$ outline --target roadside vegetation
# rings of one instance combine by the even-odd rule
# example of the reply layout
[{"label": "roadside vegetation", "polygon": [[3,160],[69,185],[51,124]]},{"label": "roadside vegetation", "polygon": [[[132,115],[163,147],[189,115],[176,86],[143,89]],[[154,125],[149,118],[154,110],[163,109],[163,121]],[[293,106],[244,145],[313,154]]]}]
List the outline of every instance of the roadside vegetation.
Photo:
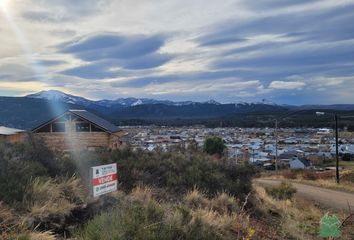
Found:
[{"label": "roadside vegetation", "polygon": [[[259,211],[268,216],[268,224],[275,225],[280,232],[280,235],[283,235],[284,239],[324,239],[319,236],[320,227],[319,220],[330,210],[324,209],[312,202],[297,198],[286,194],[289,197],[279,199],[277,193],[275,196],[265,188],[254,184],[255,198]],[[348,217],[348,212],[331,210],[330,212],[335,214],[343,224],[340,228],[342,235],[340,239],[353,239],[354,236],[353,221],[345,221]],[[283,186],[275,187],[275,189],[292,189],[291,185],[286,186],[288,187]]]},{"label": "roadside vegetation", "polygon": [[300,183],[326,188],[354,193],[354,169],[350,168],[346,168],[340,171],[340,182],[338,185],[335,180],[335,170],[320,171],[308,170],[281,170],[278,174],[274,173],[266,173],[262,174],[262,178],[269,179],[275,179],[286,180],[292,182]]},{"label": "roadside vegetation", "polygon": [[296,192],[296,188],[295,188],[289,183],[285,182],[281,182],[281,183],[279,186],[271,187],[264,188],[266,189],[266,193],[275,199],[280,200],[285,200],[292,199],[294,195]]}]

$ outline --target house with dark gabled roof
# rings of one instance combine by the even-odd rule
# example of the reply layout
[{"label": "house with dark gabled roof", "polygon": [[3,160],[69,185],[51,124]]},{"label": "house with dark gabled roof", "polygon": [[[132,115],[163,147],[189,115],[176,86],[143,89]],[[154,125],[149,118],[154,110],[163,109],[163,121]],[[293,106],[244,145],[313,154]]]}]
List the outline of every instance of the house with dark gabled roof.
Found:
[{"label": "house with dark gabled roof", "polygon": [[116,126],[104,119],[96,115],[85,110],[68,110],[62,114],[52,119],[51,119],[36,127],[31,131],[33,136],[37,138],[41,138],[50,148],[61,150],[78,150],[87,149],[91,150],[102,147],[103,148],[109,148],[113,149],[118,148],[121,144],[121,138],[125,133]]},{"label": "house with dark gabled roof", "polygon": [[309,161],[305,159],[300,159],[296,158],[298,159],[294,159],[289,162],[290,169],[305,169],[310,167],[311,165],[310,161]]}]

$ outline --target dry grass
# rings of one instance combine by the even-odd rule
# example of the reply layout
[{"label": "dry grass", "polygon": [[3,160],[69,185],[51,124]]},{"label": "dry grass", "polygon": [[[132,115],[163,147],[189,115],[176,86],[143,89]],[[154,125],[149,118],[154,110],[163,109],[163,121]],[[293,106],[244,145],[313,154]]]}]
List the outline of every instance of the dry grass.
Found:
[{"label": "dry grass", "polygon": [[296,200],[277,200],[273,198],[268,195],[263,187],[256,186],[254,187],[256,194],[257,198],[263,203],[262,207],[265,212],[279,215],[282,219],[282,225],[281,227],[283,231],[289,234],[297,239],[312,239],[312,237],[316,236],[318,231],[319,223],[320,218],[323,216],[322,212],[317,208],[311,204],[306,204],[303,202]]},{"label": "dry grass", "polygon": [[231,230],[233,226],[235,226],[236,223],[238,219],[239,219],[237,214],[221,214],[215,211],[208,209],[198,209],[192,212],[193,219],[192,217],[192,222],[195,221],[201,221],[210,227],[223,231],[227,231]]},{"label": "dry grass", "polygon": [[28,234],[26,235],[28,236],[26,236],[28,240],[56,240],[57,238],[49,231],[45,232],[32,232]]},{"label": "dry grass", "polygon": [[221,214],[228,214],[238,212],[240,212],[241,208],[240,205],[240,201],[234,197],[230,196],[228,193],[222,192],[223,193],[219,193],[217,196],[210,200],[210,208],[215,211],[216,211]]},{"label": "dry grass", "polygon": [[32,183],[31,196],[29,203],[29,208],[30,214],[26,217],[33,217],[39,219],[44,219],[50,216],[64,217],[70,214],[71,212],[77,205],[82,204],[86,196],[84,189],[80,183],[79,179],[72,177],[67,179],[57,182],[51,179],[44,182],[39,179],[35,179]]},{"label": "dry grass", "polygon": [[335,181],[335,172],[333,171],[318,172],[302,171],[294,171],[287,170],[280,172],[280,174],[265,175],[261,178],[268,179],[274,179],[278,180],[287,179],[291,182],[306,184],[319,187],[348,192],[354,193],[354,170],[344,170],[340,172],[340,182],[338,185]]},{"label": "dry grass", "polygon": [[188,192],[185,196],[184,199],[187,206],[192,209],[201,208],[207,208],[209,205],[210,204],[209,199],[206,198],[205,194],[196,188],[192,189],[194,190]]},{"label": "dry grass", "polygon": [[[299,199],[287,200],[277,200],[273,198],[268,195],[263,187],[257,186],[255,185],[254,187],[257,199],[261,203],[260,206],[264,212],[268,213],[272,213],[281,217],[281,224],[280,228],[283,230],[285,235],[289,234],[296,239],[317,239],[319,232],[319,225],[320,220],[328,210],[322,209],[308,201],[303,200]],[[351,233],[348,233],[348,229],[344,229],[342,239],[351,239]],[[341,219],[345,219],[346,215],[346,212],[336,212],[337,216]]]},{"label": "dry grass", "polygon": [[153,189],[147,186],[144,186],[140,185],[138,186],[132,190],[132,191],[129,195],[129,200],[133,203],[144,204],[150,202],[150,201],[153,197]]},{"label": "dry grass", "polygon": [[1,202],[0,203],[0,239],[11,239],[13,233],[18,231],[19,229],[19,218],[15,212],[13,210],[6,206]]}]

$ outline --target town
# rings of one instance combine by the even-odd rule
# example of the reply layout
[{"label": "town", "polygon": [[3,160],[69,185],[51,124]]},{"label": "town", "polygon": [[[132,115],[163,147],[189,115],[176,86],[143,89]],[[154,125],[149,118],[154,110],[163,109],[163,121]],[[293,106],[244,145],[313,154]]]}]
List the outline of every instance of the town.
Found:
[{"label": "town", "polygon": [[[177,147],[186,147],[195,146],[202,147],[205,140],[208,136],[218,136],[222,138],[227,148],[227,155],[228,161],[232,164],[241,164],[247,162],[261,166],[269,170],[274,170],[277,156],[279,168],[305,169],[311,169],[322,170],[324,166],[330,166],[334,159],[336,151],[334,134],[332,129],[324,128],[319,129],[311,128],[282,128],[278,129],[278,143],[276,141],[274,128],[206,128],[202,126],[190,127],[161,127],[141,126],[139,127],[122,127],[128,134],[122,139],[124,144],[129,144],[135,149],[141,149],[149,151],[160,149],[163,151],[168,151]],[[340,135],[339,153],[342,159],[349,160],[353,159],[354,153],[354,133],[343,129]]]}]

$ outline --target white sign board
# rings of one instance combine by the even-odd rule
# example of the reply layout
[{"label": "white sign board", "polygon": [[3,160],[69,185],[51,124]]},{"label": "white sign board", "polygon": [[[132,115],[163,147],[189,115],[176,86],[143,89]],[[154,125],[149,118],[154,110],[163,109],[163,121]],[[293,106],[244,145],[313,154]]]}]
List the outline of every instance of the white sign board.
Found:
[{"label": "white sign board", "polygon": [[117,164],[115,163],[113,164],[112,164],[97,166],[91,168],[91,173],[92,179],[91,177],[92,187],[92,193],[93,197],[97,197],[107,193],[112,192],[117,190],[117,182],[118,178],[117,173]]}]

